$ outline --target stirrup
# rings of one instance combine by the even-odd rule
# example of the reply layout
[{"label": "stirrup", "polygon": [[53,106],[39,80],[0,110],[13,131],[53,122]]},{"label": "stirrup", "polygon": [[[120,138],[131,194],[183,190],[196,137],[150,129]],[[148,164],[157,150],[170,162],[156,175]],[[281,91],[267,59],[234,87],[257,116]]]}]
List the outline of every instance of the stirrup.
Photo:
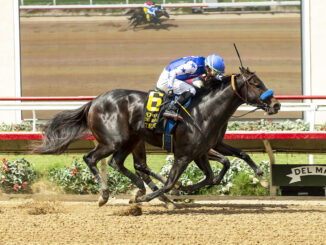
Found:
[{"label": "stirrup", "polygon": [[178,113],[172,113],[167,111],[163,113],[163,117],[168,118],[170,118],[176,121],[183,121],[182,115],[181,117]]}]

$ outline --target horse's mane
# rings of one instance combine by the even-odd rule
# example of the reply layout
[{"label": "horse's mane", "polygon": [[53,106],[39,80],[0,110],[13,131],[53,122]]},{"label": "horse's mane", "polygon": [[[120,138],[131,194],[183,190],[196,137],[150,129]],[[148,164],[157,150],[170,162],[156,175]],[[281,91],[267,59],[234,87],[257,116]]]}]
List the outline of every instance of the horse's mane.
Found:
[{"label": "horse's mane", "polygon": [[207,79],[208,80],[204,82],[204,86],[201,88],[197,90],[197,94],[196,95],[202,96],[213,91],[217,91],[222,90],[230,84],[232,74],[229,75],[229,74],[222,77],[222,80],[219,80],[214,77]]}]

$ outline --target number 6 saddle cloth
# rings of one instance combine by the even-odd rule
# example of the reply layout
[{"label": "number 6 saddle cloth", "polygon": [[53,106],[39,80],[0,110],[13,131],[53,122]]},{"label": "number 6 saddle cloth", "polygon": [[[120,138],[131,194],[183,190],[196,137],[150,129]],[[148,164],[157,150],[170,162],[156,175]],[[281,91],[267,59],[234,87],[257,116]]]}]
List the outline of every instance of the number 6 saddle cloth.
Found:
[{"label": "number 6 saddle cloth", "polygon": [[[174,103],[166,98],[165,93],[157,90],[149,90],[148,95],[147,102],[145,103],[143,116],[142,127],[150,130],[154,130],[157,134],[162,134],[162,148],[169,152],[173,152],[173,135],[178,121],[174,121],[173,119],[169,119],[162,117],[163,113],[170,103]],[[191,99],[188,100],[185,106],[186,108],[190,103]]]},{"label": "number 6 saddle cloth", "polygon": [[149,90],[148,95],[147,101],[145,104],[143,120],[143,128],[146,128],[151,130],[155,130],[157,127],[160,118],[163,111],[163,102],[165,98],[165,93],[157,90]]}]

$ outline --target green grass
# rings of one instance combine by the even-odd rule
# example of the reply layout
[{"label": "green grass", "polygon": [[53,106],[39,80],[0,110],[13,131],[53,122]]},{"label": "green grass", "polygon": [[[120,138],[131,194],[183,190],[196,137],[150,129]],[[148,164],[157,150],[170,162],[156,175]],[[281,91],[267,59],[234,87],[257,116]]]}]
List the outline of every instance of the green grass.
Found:
[{"label": "green grass", "polygon": [[[55,168],[60,168],[66,166],[70,166],[72,161],[73,156],[77,157],[82,160],[83,154],[63,154],[61,155],[0,155],[0,159],[6,158],[10,161],[17,160],[15,159],[23,158],[28,161],[34,164],[35,171],[41,175],[45,175],[50,169]],[[159,172],[161,168],[165,163],[166,155],[147,155],[147,161],[149,165],[154,171]],[[125,162],[126,167],[134,172],[132,156],[128,156]]]},{"label": "green grass", "polygon": [[[10,162],[19,158],[24,158],[28,161],[34,164],[36,172],[41,175],[46,175],[49,170],[53,168],[58,168],[71,165],[73,154],[64,154],[60,155],[0,155],[0,159],[7,158]],[[309,154],[275,154],[275,159],[277,164],[309,164]],[[165,160],[167,155],[147,155],[147,162],[150,167],[156,172],[160,171],[162,166],[166,164]],[[264,161],[269,161],[268,154],[250,154],[253,160],[257,163]],[[314,155],[314,164],[326,164],[326,155]],[[132,157],[130,155],[126,160],[125,165],[127,168],[134,172]],[[75,156],[82,159],[83,154],[76,154]]]}]

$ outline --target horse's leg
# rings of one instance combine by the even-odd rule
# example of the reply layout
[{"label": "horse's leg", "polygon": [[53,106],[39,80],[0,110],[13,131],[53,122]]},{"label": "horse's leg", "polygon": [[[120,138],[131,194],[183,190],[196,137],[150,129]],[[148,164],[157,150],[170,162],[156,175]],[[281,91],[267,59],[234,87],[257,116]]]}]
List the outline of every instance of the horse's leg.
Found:
[{"label": "horse's leg", "polygon": [[185,157],[181,158],[175,158],[174,163],[170,171],[167,181],[164,186],[160,189],[144,196],[137,198],[138,203],[139,202],[147,202],[171,190],[174,186],[181,175],[187,167],[190,161],[188,158]]},{"label": "horse's leg", "polygon": [[109,190],[107,186],[107,183],[104,182],[101,177],[98,169],[96,163],[100,160],[110,155],[113,151],[111,147],[105,145],[99,144],[93,149],[93,150],[86,154],[85,154],[83,158],[92,173],[95,177],[100,187],[101,191],[101,196],[99,200],[99,206],[103,206],[108,200],[109,196]]},{"label": "horse's leg", "polygon": [[254,172],[260,179],[260,181],[261,185],[267,188],[268,188],[269,184],[264,174],[264,173],[260,167],[256,165],[254,161],[252,160],[248,154],[241,150],[233,147],[224,143],[220,143],[214,147],[214,151],[215,150],[226,156],[234,156],[243,160],[252,168]]},{"label": "horse's leg", "polygon": [[[151,176],[159,181],[163,184],[165,184],[167,182],[167,178],[163,176],[158,173],[155,172],[146,165],[148,164],[136,164],[135,167],[136,171],[138,171],[150,176]],[[174,187],[175,193],[176,194],[178,193],[178,189],[182,186],[181,182],[177,181],[177,182]],[[152,190],[154,191],[153,188]]]},{"label": "horse's leg", "polygon": [[138,163],[140,162],[136,163],[135,162],[134,168],[135,166],[135,170],[141,172],[145,174],[153,177],[162,183],[165,184],[165,183],[167,180],[168,179],[163,176],[155,172],[146,165],[148,164]]},{"label": "horse's leg", "polygon": [[[141,178],[149,187],[152,191],[155,191],[159,189],[148,175],[143,171],[141,170],[146,169],[147,169],[151,172],[155,173],[149,168],[146,162],[146,154],[145,145],[143,141],[140,141],[133,150],[132,154],[133,154],[134,163],[134,167],[136,171],[136,172]],[[162,195],[159,199],[167,204],[168,203],[173,203],[172,201],[168,199],[165,195]]]},{"label": "horse's leg", "polygon": [[136,18],[133,23],[133,29],[137,29],[136,28],[140,23],[140,22],[139,18]]},{"label": "horse's leg", "polygon": [[203,171],[206,177],[205,178],[205,179],[197,183],[197,184],[185,186],[180,186],[180,190],[187,192],[193,192],[197,190],[206,185],[210,185],[213,183],[214,175],[213,177],[213,172],[210,166],[207,155],[204,155],[199,158],[200,159],[195,159],[195,162],[199,168]]},{"label": "horse's leg", "polygon": [[126,168],[123,165],[126,158],[129,154],[131,151],[125,149],[115,152],[109,160],[108,163],[110,166],[116,170],[130,179],[139,189],[136,194],[136,200],[137,198],[137,197],[145,195],[146,191],[143,181],[136,175]]},{"label": "horse's leg", "polygon": [[230,167],[230,163],[228,159],[228,158],[212,149],[210,149],[208,153],[208,156],[210,160],[212,160],[220,162],[223,166],[222,170],[221,170],[216,178],[213,182],[213,185],[217,185],[220,184],[227,171]]}]

